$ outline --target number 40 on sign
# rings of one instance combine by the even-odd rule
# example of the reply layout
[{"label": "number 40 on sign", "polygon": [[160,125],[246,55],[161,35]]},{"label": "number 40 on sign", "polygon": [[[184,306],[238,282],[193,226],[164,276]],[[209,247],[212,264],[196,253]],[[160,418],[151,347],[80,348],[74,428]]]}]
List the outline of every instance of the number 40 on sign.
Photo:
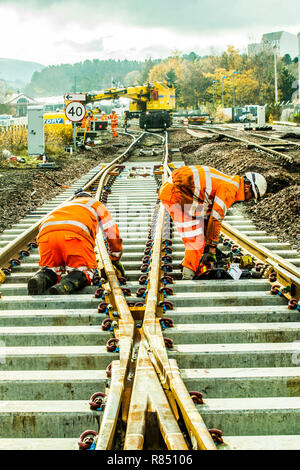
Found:
[{"label": "number 40 on sign", "polygon": [[65,109],[65,114],[68,119],[73,122],[77,122],[81,121],[84,117],[86,113],[86,109],[84,105],[80,102],[76,101],[69,102]]}]

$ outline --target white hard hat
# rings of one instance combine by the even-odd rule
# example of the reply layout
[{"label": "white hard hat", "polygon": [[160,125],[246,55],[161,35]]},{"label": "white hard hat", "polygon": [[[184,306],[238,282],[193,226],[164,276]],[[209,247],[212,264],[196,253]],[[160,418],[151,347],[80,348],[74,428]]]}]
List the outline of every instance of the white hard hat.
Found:
[{"label": "white hard hat", "polygon": [[246,179],[247,178],[251,185],[252,193],[253,191],[255,201],[257,201],[257,199],[262,197],[266,192],[267,188],[267,184],[266,180],[262,174],[254,172],[247,172],[245,175]]}]

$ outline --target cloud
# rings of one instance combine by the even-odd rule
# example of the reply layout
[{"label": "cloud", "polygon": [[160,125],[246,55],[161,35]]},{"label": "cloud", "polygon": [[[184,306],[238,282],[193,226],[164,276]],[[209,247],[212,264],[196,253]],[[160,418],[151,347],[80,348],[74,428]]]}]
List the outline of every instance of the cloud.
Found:
[{"label": "cloud", "polygon": [[[300,32],[300,25],[298,0],[286,0],[284,4],[281,0],[251,0],[251,4],[246,0],[153,0],[149,1],[133,0],[0,0],[0,17],[5,19],[2,29],[3,38],[8,34],[10,38],[5,47],[5,56],[48,63],[72,62],[95,58],[124,58],[141,60],[150,56],[154,58],[167,56],[176,49],[185,52],[194,51],[201,55],[208,54],[213,46],[218,51],[224,50],[229,43],[242,50],[251,42],[259,42],[263,33],[279,30],[284,30],[294,33]],[[9,33],[14,24],[14,34]]]},{"label": "cloud", "polygon": [[209,33],[222,31],[230,29],[239,30],[243,28],[272,27],[279,24],[299,26],[299,0],[285,0],[251,0],[251,4],[246,0],[185,0],[153,0],[149,1],[133,0],[84,0],[46,0],[25,0],[0,0],[0,5],[16,5],[24,11],[35,11],[41,14],[46,12],[53,15],[60,21],[91,25],[106,21],[114,22],[115,21],[138,27],[164,27],[169,29],[187,33]]},{"label": "cloud", "polygon": [[97,39],[99,40],[94,40],[86,42],[81,43],[76,41],[69,40],[59,41],[55,42],[54,45],[68,49],[68,48],[75,52],[79,52],[80,53],[84,52],[89,53],[95,52],[99,53],[99,52],[103,51],[103,39]]}]

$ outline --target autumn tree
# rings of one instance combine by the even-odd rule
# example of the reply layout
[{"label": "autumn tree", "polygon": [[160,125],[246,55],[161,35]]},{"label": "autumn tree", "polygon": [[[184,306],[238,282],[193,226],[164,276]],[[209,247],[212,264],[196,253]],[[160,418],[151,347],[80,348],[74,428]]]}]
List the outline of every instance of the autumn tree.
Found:
[{"label": "autumn tree", "polygon": [[208,90],[212,83],[212,79],[205,74],[205,70],[203,62],[198,59],[191,63],[186,64],[185,68],[184,75],[180,83],[181,89],[181,98],[182,104],[186,107],[191,107],[194,109],[198,109],[202,105],[206,103],[206,101],[210,99],[210,95]]},{"label": "autumn tree", "polygon": [[140,73],[138,70],[134,70],[130,72],[124,77],[124,86],[126,87],[138,85],[138,81],[140,77]]}]

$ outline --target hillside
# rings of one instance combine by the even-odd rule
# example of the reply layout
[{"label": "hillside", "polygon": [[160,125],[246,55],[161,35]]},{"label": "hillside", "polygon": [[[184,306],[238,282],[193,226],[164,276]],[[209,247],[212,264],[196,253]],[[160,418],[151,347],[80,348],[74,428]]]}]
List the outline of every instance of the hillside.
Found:
[{"label": "hillside", "polygon": [[0,79],[4,79],[7,82],[16,82],[21,83],[24,85],[30,82],[32,77],[33,73],[37,71],[41,71],[44,67],[44,65],[38,63],[26,61],[12,59],[0,58]]},{"label": "hillside", "polygon": [[98,90],[110,87],[114,83],[118,86],[126,81],[126,77],[133,72],[138,75],[142,68],[144,63],[139,61],[119,60],[101,60],[95,59],[73,64],[64,64],[47,66],[40,71],[34,74],[29,84],[24,89],[25,93],[32,97],[61,95],[76,88],[77,91],[83,91]]}]

